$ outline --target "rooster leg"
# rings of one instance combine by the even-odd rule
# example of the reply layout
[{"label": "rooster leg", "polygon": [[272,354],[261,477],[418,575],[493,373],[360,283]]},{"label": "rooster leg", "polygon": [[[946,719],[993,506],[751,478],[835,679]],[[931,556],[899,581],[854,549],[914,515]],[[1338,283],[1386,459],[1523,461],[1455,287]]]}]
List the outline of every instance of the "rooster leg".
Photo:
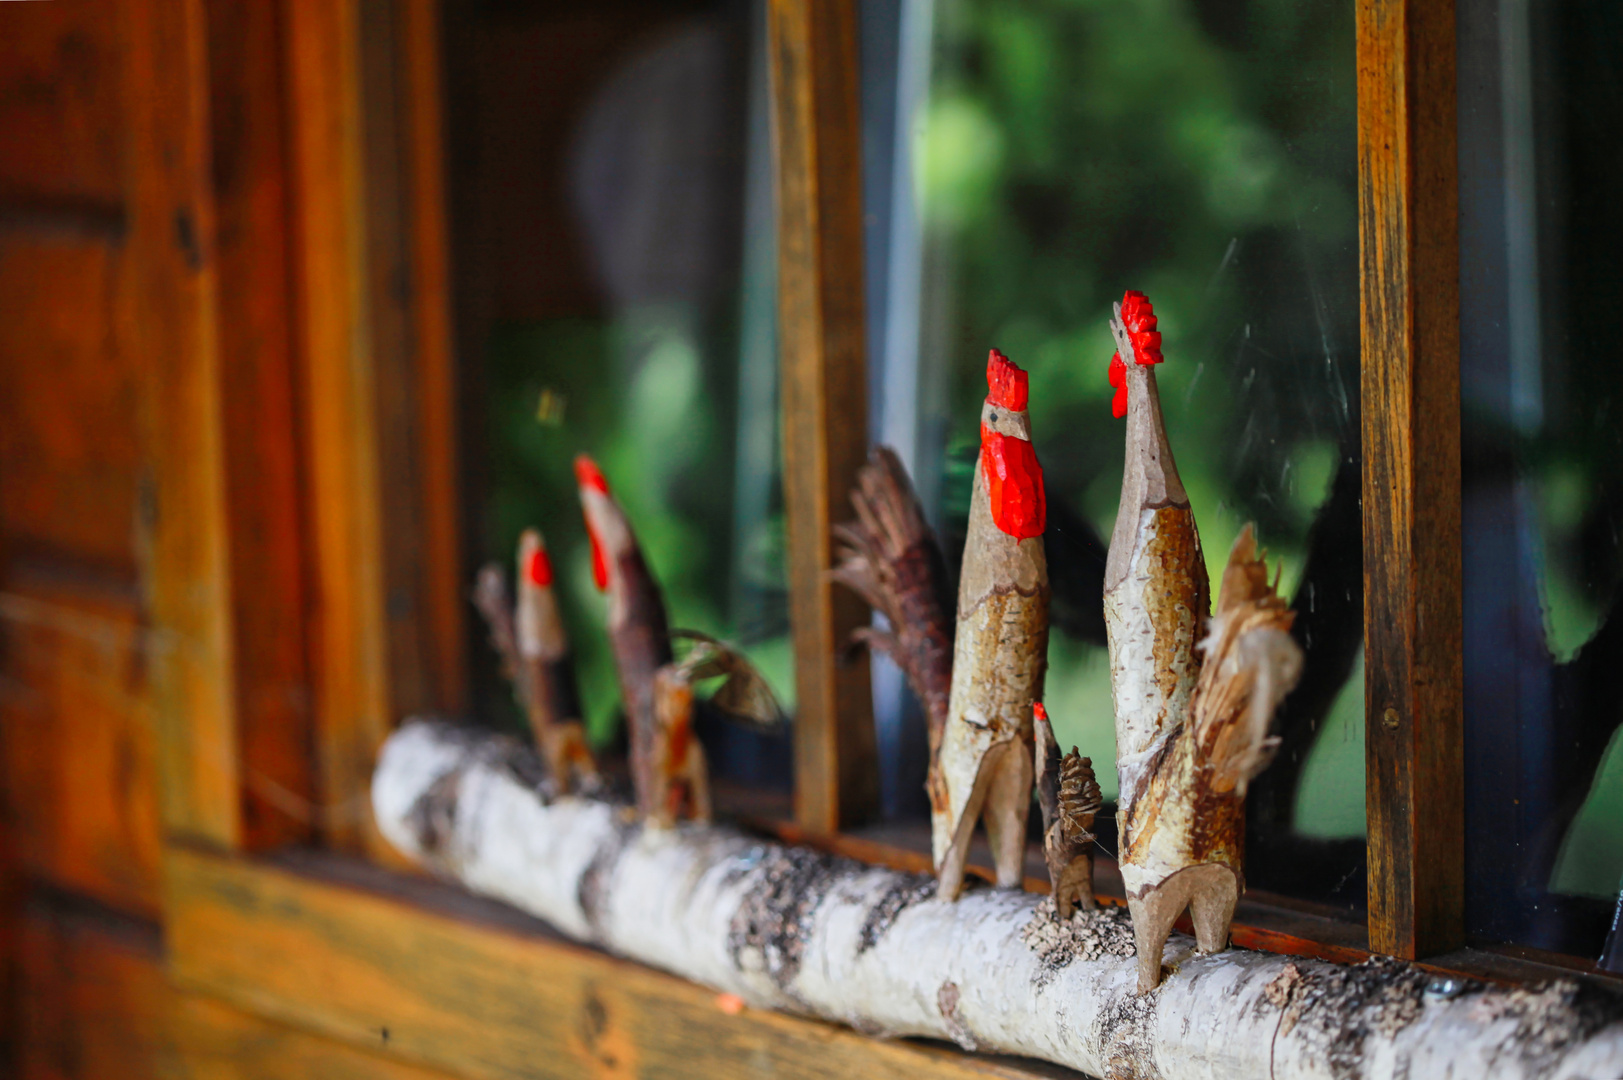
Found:
[{"label": "rooster leg", "polygon": [[1195,926],[1198,949],[1205,954],[1226,948],[1229,929],[1239,892],[1239,877],[1231,868],[1214,862],[1180,869],[1157,885],[1147,887],[1139,897],[1128,896],[1128,906],[1133,922],[1138,960],[1138,991],[1144,994],[1159,983],[1165,943],[1177,918],[1188,908]]},{"label": "rooster leg", "polygon": [[1229,867],[1220,864],[1207,864],[1184,871],[1185,875],[1197,880],[1192,889],[1189,908],[1199,950],[1204,953],[1219,952],[1227,947],[1232,920],[1240,890],[1239,876]]},{"label": "rooster leg", "polygon": [[996,884],[1001,887],[1019,887],[1023,880],[1027,819],[1030,811],[1033,782],[1033,759],[1030,747],[1017,738],[1001,744],[1014,750],[1000,754],[1000,759],[993,764],[991,752],[983,769],[989,768],[992,773],[981,815],[984,821],[996,871]]},{"label": "rooster leg", "polygon": [[1060,919],[1068,920],[1075,909],[1090,911],[1097,907],[1092,884],[1092,857],[1086,853],[1075,857],[1052,858],[1048,860],[1057,913]]},{"label": "rooster leg", "polygon": [[693,821],[707,823],[712,820],[712,802],[708,779],[707,763],[702,747],[695,738],[688,743],[685,778],[689,791],[689,806]]},{"label": "rooster leg", "polygon": [[938,883],[937,895],[942,899],[955,900],[962,890],[969,846],[973,836],[975,823],[980,817],[999,764],[1015,740],[1007,740],[991,745],[983,756],[968,798],[963,806],[953,829],[951,841],[946,847],[937,865]]}]

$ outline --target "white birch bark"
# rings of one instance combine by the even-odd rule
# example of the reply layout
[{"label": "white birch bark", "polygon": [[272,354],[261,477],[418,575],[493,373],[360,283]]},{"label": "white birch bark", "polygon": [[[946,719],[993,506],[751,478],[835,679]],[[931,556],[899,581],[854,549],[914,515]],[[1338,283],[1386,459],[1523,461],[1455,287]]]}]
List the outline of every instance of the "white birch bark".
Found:
[{"label": "white birch bark", "polygon": [[1198,957],[1189,938],[1174,934],[1164,954],[1172,971],[1154,991],[1139,995],[1131,931],[1120,909],[1076,913],[1066,925],[1053,921],[1047,901],[1019,891],[980,887],[949,904],[936,899],[934,881],[760,840],[717,826],[644,829],[611,803],[571,795],[549,801],[538,792],[539,763],[514,740],[426,720],[402,726],[386,743],[373,781],[373,804],[381,831],[402,851],[482,894],[510,902],[572,937],[771,1008],[835,1020],[877,1035],[945,1037],[969,1049],[1029,1056],[1110,1078],[1410,1078],[1611,1078],[1623,1075],[1623,1002],[1604,991],[1566,980],[1540,989],[1506,989],[1451,982],[1394,962],[1349,967],[1235,949]]}]

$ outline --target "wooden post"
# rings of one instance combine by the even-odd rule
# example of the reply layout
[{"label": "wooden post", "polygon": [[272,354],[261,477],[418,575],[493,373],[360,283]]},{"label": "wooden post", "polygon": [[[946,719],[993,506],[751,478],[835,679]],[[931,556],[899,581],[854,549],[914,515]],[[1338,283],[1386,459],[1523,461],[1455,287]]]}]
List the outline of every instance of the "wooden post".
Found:
[{"label": "wooden post", "polygon": [[242,838],[229,560],[229,520],[219,344],[215,316],[214,204],[209,190],[208,83],[204,10],[200,0],[172,4],[130,3],[122,30],[127,43],[126,100],[130,102],[130,234],[119,316],[121,328],[150,366],[144,432],[149,475],[141,510],[147,598],[154,631],[152,652],[154,716],[158,733],[162,818],[166,831],[233,846]]},{"label": "wooden post", "polygon": [[1457,193],[1454,14],[1451,0],[1359,0],[1357,8],[1361,294],[1369,937],[1372,950],[1413,959],[1463,945],[1463,856],[1462,675]]},{"label": "wooden post", "polygon": [[877,806],[878,786],[867,657],[845,652],[850,633],[868,620],[867,606],[828,577],[835,560],[831,525],[850,516],[848,499],[866,455],[867,431],[859,110],[855,10],[852,0],[772,0],[769,15],[778,211],[781,382],[790,600],[796,661],[796,818],[811,832],[830,832],[863,819]]}]

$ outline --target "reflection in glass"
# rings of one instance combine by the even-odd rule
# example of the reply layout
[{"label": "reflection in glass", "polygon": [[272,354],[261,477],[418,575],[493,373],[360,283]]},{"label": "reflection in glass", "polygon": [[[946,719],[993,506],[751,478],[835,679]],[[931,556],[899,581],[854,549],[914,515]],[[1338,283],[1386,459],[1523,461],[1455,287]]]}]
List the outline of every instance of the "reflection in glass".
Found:
[{"label": "reflection in glass", "polygon": [[1615,182],[1623,97],[1614,62],[1623,41],[1623,10],[1610,3],[1500,1],[1459,7],[1461,316],[1468,930],[1479,938],[1541,946],[1592,958],[1598,956],[1623,878],[1623,752],[1617,686],[1623,666],[1623,618],[1618,617],[1619,528],[1623,523],[1623,368],[1616,353],[1623,338],[1623,274],[1615,255],[1623,230]]},{"label": "reflection in glass", "polygon": [[[485,177],[478,191],[494,301],[482,344],[489,421],[485,556],[502,559],[523,526],[539,524],[553,550],[580,674],[590,736],[600,743],[615,734],[620,703],[570,466],[576,452],[592,452],[627,510],[665,595],[671,623],[738,642],[764,671],[786,706],[793,698],[785,603],[774,343],[774,252],[762,5],[730,2],[668,8],[610,2],[588,12],[560,13],[543,5],[511,4],[485,22],[477,118]],[[741,776],[729,750],[758,737],[706,732],[719,775],[786,780],[786,743],[767,754],[745,748]],[[547,52],[558,39],[575,43],[565,56]],[[569,22],[568,33],[548,32],[557,18]],[[541,78],[556,84],[531,98]]]},{"label": "reflection in glass", "polygon": [[[1115,792],[1113,728],[1100,601],[1103,559],[1121,483],[1123,428],[1110,414],[1108,311],[1127,287],[1147,291],[1161,317],[1167,361],[1158,371],[1168,425],[1214,569],[1245,522],[1256,521],[1294,599],[1309,672],[1283,716],[1284,752],[1254,790],[1248,875],[1254,885],[1363,903],[1362,601],[1358,455],[1357,236],[1353,9],[1341,1],[1130,4],[1044,0],[903,0],[892,5],[894,85],[886,102],[868,79],[867,126],[889,130],[890,159],[866,166],[883,172],[889,191],[869,189],[871,274],[876,437],[897,447],[914,472],[956,564],[968,503],[986,351],[994,344],[1031,372],[1033,430],[1050,491],[1048,550],[1055,597],[1047,702],[1061,740],[1094,757],[1107,797]],[[872,69],[887,41],[866,27]],[[881,729],[906,717],[880,699]],[[911,790],[889,792],[893,809]]]}]

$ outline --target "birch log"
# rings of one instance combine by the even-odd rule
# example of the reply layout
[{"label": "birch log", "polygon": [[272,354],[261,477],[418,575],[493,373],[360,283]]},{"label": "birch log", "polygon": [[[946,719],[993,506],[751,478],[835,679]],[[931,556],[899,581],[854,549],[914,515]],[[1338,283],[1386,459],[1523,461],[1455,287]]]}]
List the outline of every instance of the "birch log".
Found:
[{"label": "birch log", "polygon": [[1350,967],[1236,949],[1198,957],[1189,939],[1176,934],[1166,948],[1172,974],[1152,992],[1138,995],[1131,931],[1120,908],[1077,913],[1064,924],[1054,918],[1050,902],[1016,890],[973,888],[954,904],[936,899],[934,881],[748,837],[725,828],[690,825],[665,830],[635,825],[626,807],[574,795],[549,800],[538,789],[539,760],[514,740],[434,721],[408,722],[386,743],[373,781],[373,804],[382,833],[405,853],[482,894],[510,902],[570,936],[771,1008],[833,1020],[873,1034],[951,1039],[967,1049],[1039,1058],[1113,1080],[1239,1077],[1328,1080],[1451,1077],[1566,1080],[1623,1076],[1623,1000],[1575,980],[1512,990],[1439,977],[1391,960]]}]

